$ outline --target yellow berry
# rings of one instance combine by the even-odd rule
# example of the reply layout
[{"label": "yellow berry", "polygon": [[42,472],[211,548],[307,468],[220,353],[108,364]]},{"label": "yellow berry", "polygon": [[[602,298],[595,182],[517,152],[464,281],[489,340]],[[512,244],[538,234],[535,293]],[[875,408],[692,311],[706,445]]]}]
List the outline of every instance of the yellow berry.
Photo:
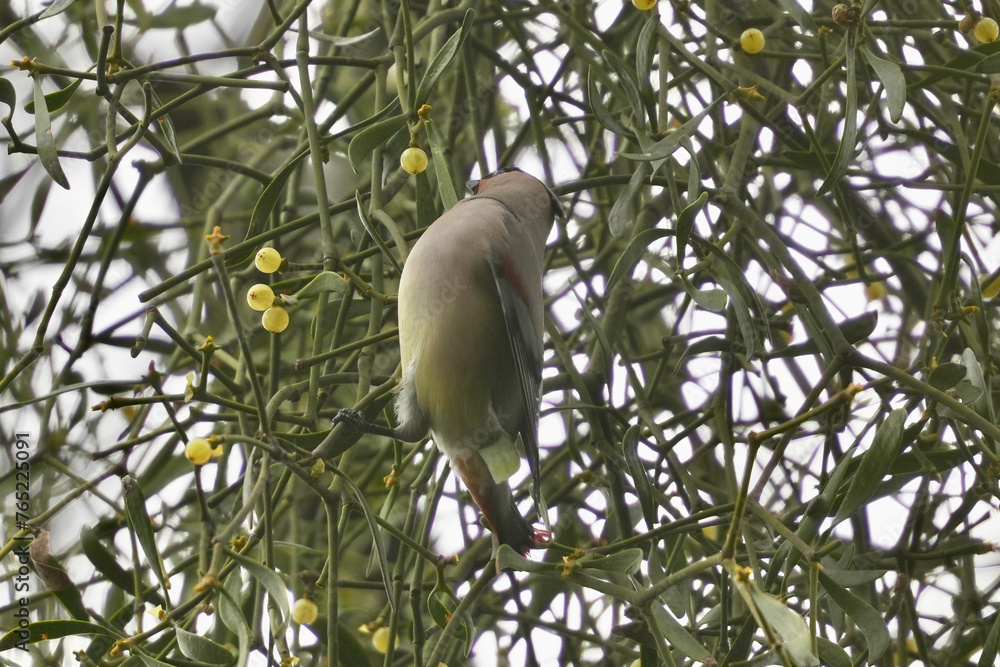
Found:
[{"label": "yellow berry", "polygon": [[886,296],[886,289],[884,283],[881,281],[874,281],[866,286],[866,296],[869,301],[875,301],[880,300]]},{"label": "yellow berry", "polygon": [[428,159],[426,153],[418,147],[409,147],[401,153],[400,161],[401,167],[407,172],[413,174],[418,174],[424,171],[428,164]]},{"label": "yellow berry", "polygon": [[273,273],[279,269],[282,259],[280,252],[273,248],[265,247],[258,252],[255,258],[255,266],[260,272],[268,274]]},{"label": "yellow berry", "polygon": [[389,644],[389,636],[390,632],[388,627],[383,626],[377,629],[372,636],[372,643],[377,652],[385,654],[390,649]]},{"label": "yellow berry", "polygon": [[995,297],[1000,291],[1000,275],[999,275],[991,281],[987,282],[990,278],[984,277],[981,283],[982,297],[987,299]]},{"label": "yellow berry", "polygon": [[992,42],[997,39],[1000,30],[996,21],[992,18],[982,17],[976,24],[974,28],[974,35],[979,42],[986,43]]},{"label": "yellow berry", "polygon": [[250,307],[257,311],[265,311],[269,309],[274,302],[275,298],[273,291],[267,284],[255,284],[247,291],[247,301]]},{"label": "yellow berry", "polygon": [[304,598],[296,600],[293,606],[292,613],[292,617],[295,622],[301,624],[311,624],[318,618],[318,607],[312,600]]},{"label": "yellow berry", "polygon": [[643,10],[650,10],[656,5],[658,0],[632,0],[632,4],[638,9]]},{"label": "yellow berry", "polygon": [[264,311],[262,318],[262,324],[265,329],[272,333],[279,333],[285,330],[289,323],[289,316],[286,310],[280,306],[273,306]]},{"label": "yellow berry", "polygon": [[740,44],[743,51],[749,54],[755,54],[759,52],[764,48],[765,42],[765,37],[759,29],[751,28],[744,31],[741,35],[740,40]]},{"label": "yellow berry", "polygon": [[214,448],[209,440],[204,438],[194,438],[187,443],[185,447],[185,454],[191,463],[197,466],[202,465],[207,462],[212,458],[221,455],[222,451],[221,445]]}]

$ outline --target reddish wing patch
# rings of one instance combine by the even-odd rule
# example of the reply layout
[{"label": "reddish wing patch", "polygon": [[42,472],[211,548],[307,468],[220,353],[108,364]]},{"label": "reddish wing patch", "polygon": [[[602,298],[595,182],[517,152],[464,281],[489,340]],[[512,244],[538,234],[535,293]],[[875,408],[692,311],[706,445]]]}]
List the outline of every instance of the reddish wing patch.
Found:
[{"label": "reddish wing patch", "polygon": [[513,258],[508,255],[504,255],[501,260],[501,268],[504,276],[522,301],[526,303],[528,302],[521,277],[514,264]]}]

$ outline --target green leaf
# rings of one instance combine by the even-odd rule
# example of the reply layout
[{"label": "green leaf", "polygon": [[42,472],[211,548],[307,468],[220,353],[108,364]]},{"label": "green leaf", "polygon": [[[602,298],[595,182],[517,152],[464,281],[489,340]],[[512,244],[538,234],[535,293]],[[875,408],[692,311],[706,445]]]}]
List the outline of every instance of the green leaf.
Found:
[{"label": "green leaf", "polygon": [[1000,53],[1000,39],[991,43],[978,45],[972,49],[963,51],[923,78],[910,85],[915,89],[923,90],[937,82],[950,77],[959,77],[971,68],[978,68],[978,64],[988,57]]},{"label": "green leaf", "polygon": [[226,665],[235,663],[235,656],[219,644],[207,638],[175,626],[175,636],[181,653],[202,665]]},{"label": "green leaf", "polygon": [[953,362],[945,362],[935,367],[928,376],[928,382],[934,387],[943,391],[951,389],[967,376],[968,370],[964,365]]},{"label": "green leaf", "polygon": [[753,321],[751,310],[763,321],[767,321],[763,316],[763,307],[757,295],[749,285],[743,272],[733,259],[715,244],[693,236],[701,250],[706,250],[716,259],[709,265],[709,271],[712,276],[727,293],[731,300],[731,306],[737,318],[747,355],[752,356],[756,354],[759,342],[756,328]]},{"label": "green leaf", "polygon": [[588,72],[587,82],[588,92],[587,98],[589,102],[590,106],[598,121],[605,129],[621,137],[634,137],[633,133],[619,122],[605,105],[602,96],[597,87],[592,67]]},{"label": "green leaf", "polygon": [[891,639],[887,626],[879,613],[864,601],[840,585],[820,568],[819,573],[819,581],[833,602],[849,616],[857,625],[866,639],[869,653],[868,660],[870,664],[878,660],[888,647]]},{"label": "green leaf", "polygon": [[643,152],[639,154],[631,153],[619,153],[623,158],[643,162],[654,162],[666,159],[680,147],[682,141],[692,135],[707,115],[723,100],[725,96],[720,96],[694,117],[690,119],[664,138],[655,143],[643,148]]},{"label": "green leaf", "polygon": [[348,147],[348,158],[353,170],[358,174],[361,163],[372,154],[376,148],[389,140],[406,125],[406,114],[397,114],[376,123],[358,132],[351,140]]},{"label": "green leaf", "polygon": [[610,292],[617,283],[631,274],[639,260],[647,250],[648,246],[659,239],[675,233],[671,230],[655,228],[641,231],[633,237],[617,261],[608,280],[606,291]]},{"label": "green leaf", "polygon": [[979,73],[990,74],[1000,73],[1000,53],[996,53],[978,61],[975,66],[975,71]]},{"label": "green leaf", "polygon": [[[81,529],[80,542],[85,555],[95,568],[108,582],[124,591],[134,594],[134,578],[131,571],[126,571],[118,562],[115,556],[100,540],[88,524]],[[164,599],[156,590],[150,590],[144,599],[154,604],[164,604]]]},{"label": "green leaf", "polygon": [[[360,35],[346,36],[330,35],[317,31],[309,31],[309,37],[339,47],[355,47],[360,50],[370,45],[375,45],[384,31],[380,28],[376,28],[368,32]],[[297,32],[294,28],[290,30]]]},{"label": "green leaf", "polygon": [[842,586],[847,587],[857,586],[871,583],[879,579],[886,574],[887,570],[880,569],[874,570],[836,569],[836,567],[826,567],[824,564],[824,572],[832,579]]},{"label": "green leaf", "polygon": [[637,424],[633,424],[627,430],[622,439],[622,446],[624,457],[629,473],[633,480],[635,489],[643,515],[647,525],[648,529],[652,530],[656,524],[656,507],[652,493],[652,486],[646,472],[646,466],[640,459],[638,455],[639,434],[641,427]]},{"label": "green leaf", "polygon": [[498,571],[511,570],[527,572],[544,573],[550,573],[555,572],[557,566],[552,563],[539,562],[528,559],[521,555],[508,545],[502,543],[497,550],[497,567]]},{"label": "green leaf", "polygon": [[57,0],[49,5],[47,9],[39,16],[39,20],[45,19],[59,14],[67,10],[76,0]]},{"label": "green leaf", "polygon": [[136,20],[124,20],[125,23],[137,24],[141,30],[154,29],[183,29],[212,19],[216,16],[217,7],[202,4],[196,0],[190,4],[178,6],[172,3],[164,10],[155,14],[148,13]]},{"label": "green leaf", "polygon": [[988,388],[982,365],[972,349],[967,347],[962,352],[962,363],[968,370],[968,381],[974,391],[964,390],[959,387],[958,391],[960,398],[979,414],[989,420],[994,422],[992,403],[989,399]]},{"label": "green leaf", "polygon": [[360,510],[368,524],[384,588],[391,608],[395,611],[395,598],[392,594],[392,571],[389,566],[387,552],[378,523],[376,513],[372,511],[366,497],[358,487],[352,478],[333,466],[328,466],[328,469],[338,476],[351,490],[354,495],[357,504],[355,508]]},{"label": "green leaf", "polygon": [[705,647],[695,638],[690,633],[684,626],[679,623],[663,605],[654,603],[650,605],[652,614],[646,617],[651,621],[650,631],[657,632],[666,639],[670,647],[674,648],[695,661],[706,663],[713,658]]},{"label": "green leaf", "polygon": [[629,69],[628,65],[615,54],[609,50],[603,50],[601,54],[605,61],[615,73],[632,108],[634,123],[640,130],[648,127],[648,124],[637,75]]},{"label": "green leaf", "polygon": [[[636,73],[653,73],[653,56],[657,42],[656,37],[660,24],[659,15],[655,12],[651,12],[639,34],[636,50]],[[651,111],[655,109],[655,103],[651,104],[655,99],[655,95],[652,85],[652,76],[639,76],[640,93],[647,106]]]},{"label": "green leaf", "polygon": [[242,554],[230,551],[229,556],[261,583],[265,588],[274,603],[276,603],[281,614],[281,624],[277,633],[282,634],[291,620],[288,601],[287,587],[281,577],[272,569]]},{"label": "green leaf", "polygon": [[818,637],[817,641],[818,655],[823,664],[829,667],[853,667],[853,663],[851,658],[844,649],[837,644],[823,637]]},{"label": "green leaf", "polygon": [[839,183],[846,173],[854,157],[858,131],[858,100],[856,70],[857,62],[857,48],[858,26],[851,24],[848,28],[846,56],[846,102],[844,110],[844,127],[841,140],[837,154],[827,176],[816,195],[821,196],[828,192]]},{"label": "green leaf", "polygon": [[688,280],[684,279],[681,283],[685,291],[699,307],[712,312],[720,313],[724,311],[729,301],[726,289],[700,289],[696,287]]},{"label": "green leaf", "polygon": [[[431,224],[438,216],[434,203],[433,188],[430,182],[427,171],[423,171],[415,176],[416,204],[416,222],[417,228],[425,228]],[[454,193],[453,185],[450,190]],[[435,171],[438,169],[435,165]]]},{"label": "green leaf", "polygon": [[447,147],[446,142],[442,140],[433,121],[426,121],[424,125],[430,146],[439,195],[444,209],[448,210],[460,200],[455,190],[447,154]]},{"label": "green leaf", "polygon": [[[262,233],[275,207],[279,202],[286,183],[303,158],[310,154],[307,149],[302,151],[288,159],[263,189],[255,204],[244,240],[248,240]],[[246,260],[245,255],[239,263]]]},{"label": "green leaf", "polygon": [[52,133],[50,118],[38,75],[33,77],[34,100],[36,105],[35,126],[36,142],[39,158],[45,170],[55,182],[65,189],[70,189],[68,181],[60,165],[57,150]]},{"label": "green leaf", "polygon": [[0,77],[0,104],[4,104],[10,108],[11,112],[15,109],[16,101],[16,90],[13,84],[7,79],[3,77]]},{"label": "green leaf", "polygon": [[417,108],[426,103],[438,80],[447,69],[463,44],[473,25],[476,12],[470,8],[465,13],[462,24],[458,31],[450,37],[434,56],[428,65],[418,86],[415,100]]},{"label": "green leaf", "polygon": [[[169,150],[169,155],[162,155],[167,166],[174,164],[183,164],[182,157],[177,138],[175,129],[169,114],[164,114],[157,117],[156,122],[152,124],[165,138],[167,147]],[[158,110],[165,105],[151,86],[150,91],[154,111]]]},{"label": "green leaf", "polygon": [[888,416],[876,429],[872,444],[862,457],[857,471],[852,479],[833,521],[834,526],[859,511],[864,505],[878,490],[883,478],[888,472],[893,461],[898,454],[902,441],[906,410],[901,408],[891,411]]},{"label": "green leaf", "polygon": [[[170,664],[160,661],[153,657],[139,651],[138,658],[145,667],[172,667]],[[136,657],[134,653],[132,657]]]},{"label": "green leaf", "polygon": [[[686,206],[679,214],[677,220],[675,227],[677,240],[677,256],[678,266],[682,266],[685,251],[693,229],[694,221],[708,199],[708,193],[703,191],[698,198]],[[697,162],[692,159],[692,166]]]},{"label": "green leaf", "polygon": [[614,236],[619,237],[624,233],[629,221],[628,219],[629,211],[632,201],[653,172],[652,166],[647,162],[640,162],[637,166],[628,183],[612,207],[608,220],[610,231]]},{"label": "green leaf", "polygon": [[578,562],[581,569],[594,569],[607,572],[623,574],[636,574],[643,558],[643,550],[637,547],[628,549],[601,557],[587,558],[580,559]]},{"label": "green leaf", "polygon": [[773,629],[781,638],[784,648],[797,664],[803,667],[820,667],[819,658],[812,652],[812,636],[805,619],[776,597],[761,590],[751,581],[749,588],[751,598],[760,615]]},{"label": "green leaf", "polygon": [[874,70],[881,81],[886,92],[887,108],[891,122],[898,123],[902,115],[906,100],[906,83],[900,67],[893,62],[876,56],[863,44],[860,50]]},{"label": "green leaf", "polygon": [[319,295],[330,292],[344,294],[349,290],[350,282],[341,275],[331,271],[323,271],[297,292],[294,296],[300,299]]},{"label": "green leaf", "polygon": [[[399,262],[382,237],[378,232],[377,224],[370,215],[361,195],[360,191],[356,191],[355,199],[359,216],[363,226],[370,237],[381,252],[397,272],[401,272],[402,268]],[[397,250],[402,253],[405,248],[401,248],[397,247]]]},{"label": "green leaf", "polygon": [[31,623],[26,627],[27,637],[21,637],[19,628],[9,631],[0,638],[0,651],[8,650],[22,643],[30,644],[48,640],[59,639],[70,636],[85,635],[101,635],[112,636],[104,627],[90,622],[78,620],[47,620]]},{"label": "green leaf", "polygon": [[1000,614],[995,614],[995,619],[991,626],[989,633],[983,645],[981,655],[976,667],[995,667],[997,654],[1000,647]]},{"label": "green leaf", "polygon": [[222,588],[219,592],[218,602],[219,616],[224,625],[237,635],[239,651],[236,662],[241,665],[247,664],[248,657],[252,638],[250,628],[241,608],[240,601],[242,582],[242,577],[240,572],[237,568],[227,577]]},{"label": "green leaf", "polygon": [[152,523],[146,508],[144,495],[137,481],[127,474],[122,479],[124,493],[126,513],[130,527],[134,534],[153,572],[164,591],[169,590],[170,586],[161,557],[156,544],[152,528]]},{"label": "green leaf", "polygon": [[[65,106],[79,87],[84,79],[76,79],[68,86],[55,92],[44,95],[47,110],[51,113],[57,111]],[[25,111],[30,114],[34,114],[35,108],[34,98],[25,105]]]}]

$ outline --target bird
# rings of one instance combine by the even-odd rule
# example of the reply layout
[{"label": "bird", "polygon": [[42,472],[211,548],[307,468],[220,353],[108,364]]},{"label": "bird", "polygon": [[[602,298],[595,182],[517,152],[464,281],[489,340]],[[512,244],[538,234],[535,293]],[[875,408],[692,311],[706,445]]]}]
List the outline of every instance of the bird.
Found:
[{"label": "bird", "polygon": [[334,416],[334,423],[347,422],[362,430],[414,443],[429,435],[448,458],[492,530],[496,546],[504,543],[523,555],[549,540],[549,531],[532,528],[518,510],[508,480],[521,466],[520,448],[524,451],[531,471],[534,501],[540,518],[547,521],[540,490],[540,468],[537,431],[540,412],[543,353],[543,260],[547,239],[556,218],[565,216],[557,196],[537,178],[515,168],[503,168],[469,184],[472,194],[436,219],[412,247],[403,267],[398,288],[398,322],[402,375],[395,398],[396,428],[376,425],[354,410],[343,408]]}]

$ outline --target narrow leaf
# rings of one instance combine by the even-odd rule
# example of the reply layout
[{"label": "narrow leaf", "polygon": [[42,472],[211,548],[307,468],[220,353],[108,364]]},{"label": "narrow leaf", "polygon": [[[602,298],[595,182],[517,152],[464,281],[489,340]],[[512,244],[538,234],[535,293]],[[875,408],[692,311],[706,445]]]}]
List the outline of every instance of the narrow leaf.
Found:
[{"label": "narrow leaf", "polygon": [[416,106],[418,107],[426,102],[430,94],[433,90],[438,80],[448,68],[464,42],[473,24],[476,12],[470,8],[465,13],[462,24],[458,31],[451,36],[434,56],[428,66],[418,86],[416,96]]},{"label": "narrow leaf", "polygon": [[245,240],[255,237],[264,231],[267,222],[280,199],[286,183],[303,158],[310,154],[307,150],[303,150],[287,160],[264,188],[255,205],[251,216]]},{"label": "narrow leaf", "polygon": [[396,257],[389,248],[385,241],[378,232],[377,224],[372,218],[369,213],[361,195],[360,191],[356,191],[356,201],[358,213],[363,226],[370,237],[381,252],[383,256],[387,259],[397,272],[402,272],[402,267]]},{"label": "narrow leaf", "polygon": [[255,578],[264,586],[272,600],[276,603],[281,614],[281,624],[278,633],[283,633],[290,621],[290,615],[287,588],[282,578],[272,569],[242,554],[230,551],[228,555]]},{"label": "narrow leaf", "polygon": [[30,623],[26,628],[27,635],[26,639],[20,634],[21,630],[16,628],[8,632],[0,638],[0,651],[8,650],[22,643],[30,644],[48,640],[58,639],[70,636],[85,635],[110,635],[104,627],[93,623],[77,620],[47,620]]},{"label": "narrow leaf", "polygon": [[45,19],[59,14],[63,12],[71,6],[77,0],[57,0],[49,5],[47,9],[39,16],[39,20]]},{"label": "narrow leaf", "polygon": [[818,637],[817,641],[818,655],[823,664],[829,667],[853,667],[853,661],[844,649],[837,644],[823,637]]},{"label": "narrow leaf", "polygon": [[845,175],[854,156],[858,130],[858,100],[856,75],[858,26],[852,25],[848,27],[846,57],[846,103],[844,111],[844,128],[837,154],[829,173],[818,191],[816,196],[821,196],[831,190]]},{"label": "narrow leaf", "polygon": [[447,145],[441,138],[433,121],[426,121],[425,127],[430,145],[433,164],[440,198],[444,210],[448,210],[458,202],[459,198],[455,188],[446,152]]},{"label": "narrow leaf", "polygon": [[352,479],[334,466],[328,466],[328,470],[330,470],[346,483],[354,495],[357,502],[357,509],[361,510],[362,514],[368,523],[371,537],[379,567],[383,585],[391,608],[395,611],[395,599],[392,593],[392,571],[389,566],[387,552],[377,520],[377,515],[371,508],[365,496]]},{"label": "narrow leaf", "polygon": [[707,663],[713,659],[707,650],[697,639],[693,637],[687,629],[677,621],[663,605],[655,603],[651,605],[652,614],[646,617],[652,622],[650,630],[658,632],[666,639],[669,645],[695,661]]},{"label": "narrow leaf", "polygon": [[725,97],[724,95],[717,98],[698,114],[684,123],[678,128],[661,140],[647,147],[643,147],[643,152],[639,154],[631,153],[619,153],[623,158],[644,162],[654,162],[664,160],[675,152],[680,147],[681,142],[692,135],[704,119]]},{"label": "narrow leaf", "polygon": [[615,73],[623,89],[632,109],[635,126],[640,129],[649,127],[636,73],[629,69],[628,65],[615,54],[608,50],[604,50],[601,55]]},{"label": "narrow leaf", "polygon": [[878,660],[888,647],[891,639],[887,626],[879,613],[860,598],[841,586],[824,572],[821,568],[819,574],[819,581],[834,603],[844,611],[857,625],[866,639],[869,653],[868,659],[870,664]]},{"label": "narrow leaf", "polygon": [[207,638],[175,626],[175,636],[181,653],[202,665],[226,665],[234,663],[235,656],[222,646]]},{"label": "narrow leaf", "polygon": [[[690,238],[693,228],[694,222],[698,214],[708,200],[708,193],[703,191],[698,198],[686,206],[679,214],[675,225],[677,241],[677,256],[678,266],[682,266],[685,250]],[[692,166],[696,161],[692,160]],[[689,196],[694,193],[689,192]]]},{"label": "narrow leaf", "polygon": [[359,173],[360,164],[374,152],[375,148],[385,143],[390,139],[406,125],[406,114],[398,114],[378,122],[358,132],[351,140],[348,147],[348,156],[350,164],[355,173]]},{"label": "narrow leaf", "polygon": [[860,50],[874,70],[885,88],[889,118],[894,123],[898,123],[902,115],[906,100],[906,83],[900,67],[894,62],[875,56],[866,46],[862,45]]},{"label": "narrow leaf", "polygon": [[977,667],[994,667],[999,648],[1000,650],[1000,614],[995,614],[995,619],[984,643]]},{"label": "narrow leaf", "polygon": [[640,162],[627,185],[614,204],[608,218],[610,231],[614,236],[619,237],[624,233],[628,223],[629,210],[632,202],[642,185],[647,181],[653,170],[651,165],[647,162]]},{"label": "narrow leaf", "polygon": [[862,456],[858,469],[851,481],[833,521],[834,526],[857,512],[878,490],[883,478],[887,473],[893,461],[898,454],[902,440],[906,411],[901,408],[892,411],[876,430],[871,446]]},{"label": "narrow leaf", "polygon": [[652,493],[652,487],[646,472],[646,467],[640,459],[638,455],[639,433],[641,429],[638,424],[633,424],[627,430],[622,439],[622,447],[624,456],[629,473],[633,480],[634,486],[644,518],[649,529],[652,530],[656,523],[656,509]]},{"label": "narrow leaf", "polygon": [[3,77],[0,77],[0,104],[4,104],[10,108],[11,112],[15,109],[16,101],[16,90],[13,84],[7,79]]},{"label": "narrow leaf", "polygon": [[219,616],[223,623],[227,627],[237,636],[239,652],[236,663],[242,665],[247,664],[251,641],[251,632],[248,623],[243,614],[240,602],[242,579],[240,571],[237,569],[230,573],[219,593],[218,602]]},{"label": "narrow leaf", "polygon": [[681,283],[685,291],[699,307],[712,312],[720,313],[724,311],[729,301],[726,289],[700,289],[696,287],[688,280],[684,279]]},{"label": "narrow leaf", "polygon": [[60,165],[57,150],[51,129],[50,118],[39,78],[33,76],[34,98],[36,108],[35,119],[35,127],[36,141],[39,158],[45,170],[55,182],[65,189],[70,189],[69,183]]},{"label": "narrow leaf", "polygon": [[[67,104],[84,79],[80,78],[75,80],[64,88],[44,96],[46,101],[46,107],[50,113],[56,112]],[[35,101],[33,99],[25,105],[25,111],[33,115],[35,108]]]},{"label": "narrow leaf", "polygon": [[614,116],[604,103],[602,94],[598,91],[592,67],[588,72],[587,82],[588,90],[588,99],[590,106],[598,121],[605,129],[621,137],[634,137],[633,133],[622,125]]},{"label": "narrow leaf", "polygon": [[164,590],[169,590],[170,586],[161,557],[158,550],[152,528],[152,523],[146,508],[144,495],[137,481],[129,475],[122,477],[126,512],[130,527],[134,533],[151,569]]},{"label": "narrow leaf", "polygon": [[608,280],[607,288],[608,292],[621,280],[631,275],[636,265],[649,246],[657,240],[673,233],[673,230],[654,228],[644,230],[635,235],[617,261]]},{"label": "narrow leaf", "polygon": [[749,589],[751,598],[760,615],[773,629],[780,637],[787,653],[802,667],[820,667],[819,658],[812,652],[812,636],[805,619],[776,597],[761,590],[751,582]]},{"label": "narrow leaf", "polygon": [[637,547],[623,550],[607,556],[589,559],[580,559],[579,564],[582,569],[594,569],[606,572],[625,574],[636,574],[643,558],[643,550]]},{"label": "narrow leaf", "polygon": [[962,352],[962,363],[968,370],[968,380],[975,392],[967,392],[968,400],[962,396],[961,388],[959,392],[961,399],[980,415],[994,422],[992,403],[987,392],[988,387],[982,365],[973,350],[967,347]]}]

